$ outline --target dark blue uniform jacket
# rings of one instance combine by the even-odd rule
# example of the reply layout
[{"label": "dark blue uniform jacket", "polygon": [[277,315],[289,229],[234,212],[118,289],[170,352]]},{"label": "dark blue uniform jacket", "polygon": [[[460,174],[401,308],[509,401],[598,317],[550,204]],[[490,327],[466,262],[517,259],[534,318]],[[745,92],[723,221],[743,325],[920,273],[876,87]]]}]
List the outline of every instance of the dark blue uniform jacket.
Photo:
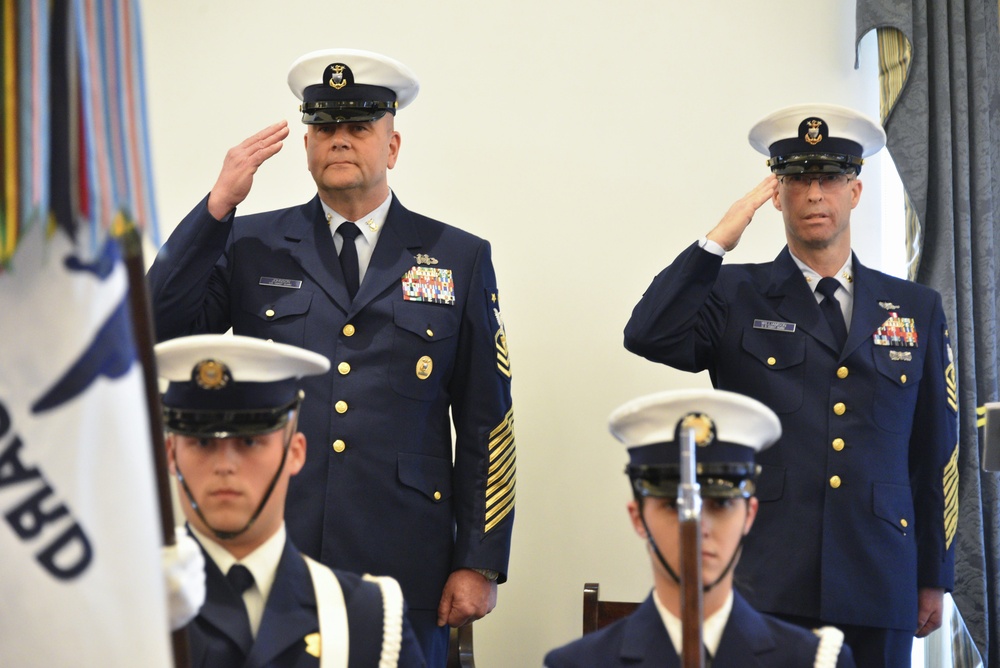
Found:
[{"label": "dark blue uniform jacket", "polygon": [[[637,667],[679,668],[681,664],[651,595],[630,616],[551,652],[545,658],[545,668]],[[819,641],[817,635],[757,612],[736,592],[732,609],[716,653],[711,662],[712,668],[800,668],[813,667]],[[838,657],[837,668],[855,668],[854,660],[845,644]]]},{"label": "dark blue uniform jacket", "polygon": [[747,394],[776,411],[784,428],[780,441],[757,456],[762,468],[757,490],[761,508],[737,569],[737,581],[754,609],[848,624],[913,631],[916,627],[918,587],[953,587],[954,533],[957,520],[957,425],[955,373],[940,296],[932,289],[866,268],[854,257],[854,307],[846,347],[839,351],[814,296],[786,247],[771,263],[722,265],[722,259],[693,244],[653,280],[625,328],[625,346],[634,353],[685,371],[708,370],[716,388]]},{"label": "dark blue uniform jacket", "polygon": [[[290,539],[305,553],[333,568],[395,577],[411,609],[436,610],[445,581],[454,569],[469,567],[497,570],[505,581],[513,517],[515,466],[509,359],[488,241],[407,210],[394,197],[361,288],[352,303],[348,296],[333,239],[318,197],[298,207],[217,221],[206,210],[207,197],[176,227],[148,273],[158,339],[225,330],[303,347],[327,356],[333,365],[329,373],[304,379],[305,397],[299,425],[307,438],[307,462],[291,482],[285,516]],[[406,299],[406,290],[431,276],[430,289],[441,289],[438,302]],[[449,409],[456,432],[454,459]]]},{"label": "dark blue uniform jacket", "polygon": [[[205,552],[206,578],[206,600],[198,615],[187,627],[193,668],[317,668],[321,660],[308,650],[311,646],[305,638],[319,631],[316,600],[313,583],[304,559],[291,543],[286,541],[256,639],[252,637],[243,598],[232,589],[213,560]],[[349,668],[365,668],[379,665],[383,641],[383,598],[379,586],[353,574],[334,571],[343,594],[348,624]],[[423,656],[404,615],[403,632],[398,666],[424,667]]]}]

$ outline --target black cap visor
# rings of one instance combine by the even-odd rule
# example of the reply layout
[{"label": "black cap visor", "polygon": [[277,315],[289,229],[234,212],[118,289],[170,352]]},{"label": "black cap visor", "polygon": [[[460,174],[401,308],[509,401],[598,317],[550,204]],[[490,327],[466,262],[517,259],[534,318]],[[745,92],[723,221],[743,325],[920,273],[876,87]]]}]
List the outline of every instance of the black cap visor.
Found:
[{"label": "black cap visor", "polygon": [[287,405],[273,409],[237,410],[204,410],[164,408],[163,413],[165,427],[168,431],[182,435],[199,438],[227,438],[253,436],[272,432],[286,425],[289,421],[298,402],[297,399]]},{"label": "black cap visor", "polygon": [[769,159],[767,163],[770,167],[772,172],[778,175],[809,173],[860,173],[863,159],[853,155],[833,153],[801,153],[789,155],[776,156]]},{"label": "black cap visor", "polygon": [[[697,482],[699,483],[701,496],[705,498],[748,498],[754,495],[756,487],[755,483],[758,467],[754,465],[711,464],[697,467]],[[680,482],[678,465],[668,466],[628,466],[626,470],[636,494],[642,497],[677,498]]]},{"label": "black cap visor", "polygon": [[388,112],[395,114],[395,102],[357,101],[316,101],[299,105],[302,112],[302,123],[307,124],[327,124],[351,122],[366,122],[380,119]]}]

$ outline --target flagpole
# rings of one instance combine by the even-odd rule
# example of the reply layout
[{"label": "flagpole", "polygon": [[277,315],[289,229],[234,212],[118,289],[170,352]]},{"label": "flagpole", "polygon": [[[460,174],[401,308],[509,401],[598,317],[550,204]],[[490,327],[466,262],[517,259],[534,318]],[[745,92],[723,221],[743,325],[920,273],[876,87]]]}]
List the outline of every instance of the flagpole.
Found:
[{"label": "flagpole", "polygon": [[[128,275],[130,308],[137,353],[143,371],[145,392],[150,422],[150,427],[163,546],[176,545],[175,526],[169,480],[161,405],[154,349],[155,340],[152,315],[145,275],[141,236],[133,223],[124,215],[119,215],[115,223],[113,232],[121,248]],[[189,644],[186,629],[182,628],[172,632],[172,642],[175,668],[190,668]]]}]

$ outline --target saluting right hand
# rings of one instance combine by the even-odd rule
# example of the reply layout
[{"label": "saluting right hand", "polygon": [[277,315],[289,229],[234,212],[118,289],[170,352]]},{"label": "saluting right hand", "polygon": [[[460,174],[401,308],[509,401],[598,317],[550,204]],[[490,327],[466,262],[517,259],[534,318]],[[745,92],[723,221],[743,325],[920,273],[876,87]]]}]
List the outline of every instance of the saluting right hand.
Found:
[{"label": "saluting right hand", "polygon": [[766,202],[772,198],[778,188],[778,180],[774,174],[770,174],[758,185],[731,206],[722,219],[712,231],[708,233],[707,238],[719,244],[728,252],[736,247],[742,236],[757,210]]},{"label": "saluting right hand", "polygon": [[210,193],[208,201],[208,211],[217,220],[223,219],[249,195],[254,175],[259,167],[282,148],[282,140],[288,136],[289,131],[287,121],[281,121],[266,128],[250,137],[227,152],[220,174]]}]

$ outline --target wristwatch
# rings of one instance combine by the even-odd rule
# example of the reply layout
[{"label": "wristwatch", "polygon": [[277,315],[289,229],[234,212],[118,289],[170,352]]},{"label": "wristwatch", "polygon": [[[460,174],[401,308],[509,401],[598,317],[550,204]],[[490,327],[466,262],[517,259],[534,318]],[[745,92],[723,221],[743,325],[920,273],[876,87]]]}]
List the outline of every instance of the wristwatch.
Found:
[{"label": "wristwatch", "polygon": [[488,569],[472,568],[472,570],[480,574],[489,581],[493,582],[497,581],[499,574],[497,570]]}]

